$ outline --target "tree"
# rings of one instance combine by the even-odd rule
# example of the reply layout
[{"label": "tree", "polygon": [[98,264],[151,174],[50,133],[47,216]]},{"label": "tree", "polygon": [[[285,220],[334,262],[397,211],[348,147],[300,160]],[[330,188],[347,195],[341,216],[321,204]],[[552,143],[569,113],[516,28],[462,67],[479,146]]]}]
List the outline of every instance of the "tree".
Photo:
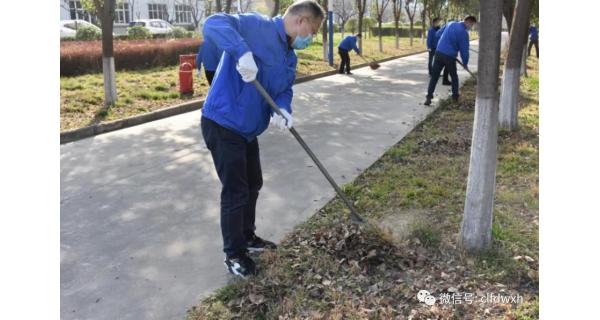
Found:
[{"label": "tree", "polygon": [[507,27],[509,34],[510,34],[512,26],[513,13],[515,9],[515,0],[503,0],[503,15],[507,23]]},{"label": "tree", "polygon": [[244,4],[240,10],[241,13],[248,12],[250,9],[252,5],[252,0],[246,0],[241,2],[245,3]]},{"label": "tree", "polygon": [[[363,20],[366,9],[366,0],[356,0],[356,5],[358,13],[358,33],[362,34],[363,28]],[[362,41],[362,37],[359,37],[358,41],[359,43],[359,49],[362,54],[363,50]]]},{"label": "tree", "polygon": [[175,1],[176,4],[183,5],[187,6],[190,9],[193,22],[194,26],[194,29],[197,29],[200,23],[205,12],[206,11],[208,16],[209,9],[211,4],[208,0],[206,3],[206,7],[203,11],[200,5],[201,1],[199,0],[178,0],[180,1]]},{"label": "tree", "polygon": [[526,47],[531,8],[532,8],[532,0],[518,0],[512,21],[511,32],[509,39],[509,47],[507,57],[504,66],[500,104],[499,116],[501,128],[516,129],[518,125],[518,114],[520,75],[523,51]]},{"label": "tree", "polygon": [[378,24],[379,36],[379,51],[383,53],[382,34],[382,25],[383,17],[385,10],[388,5],[390,0],[373,0],[375,3],[376,15],[376,19]]},{"label": "tree", "polygon": [[228,14],[229,14],[231,10],[231,6],[232,0],[226,0],[225,5],[225,7],[224,12]]},{"label": "tree", "polygon": [[[328,15],[326,14],[323,20],[321,25],[322,37],[323,60],[323,61],[327,62],[328,60],[328,41],[327,43],[328,35],[328,29],[327,25],[328,21]],[[330,0],[318,0],[319,3],[326,11],[328,7],[328,1]]]},{"label": "tree", "polygon": [[429,21],[430,26],[432,23],[434,18],[438,17],[442,17],[442,13],[447,3],[446,0],[427,0],[424,5],[424,8],[425,6]]},{"label": "tree", "polygon": [[344,37],[345,30],[345,26],[349,19],[356,15],[356,12],[352,6],[351,0],[335,0],[334,5],[333,11],[338,19],[338,25],[339,25],[342,38]]},{"label": "tree", "polygon": [[[409,30],[410,42],[410,46],[413,46],[413,37],[414,19],[416,12],[416,6],[418,1],[416,0],[405,0],[405,10],[407,14],[407,16],[409,20],[410,26]],[[412,2],[413,6],[412,13],[410,7],[410,6]]]},{"label": "tree", "polygon": [[273,17],[277,16],[279,14],[280,4],[280,0],[274,0],[274,6],[270,16]]},{"label": "tree", "polygon": [[497,146],[498,106],[498,84],[502,19],[502,0],[487,0],[481,2],[480,13],[481,14],[478,65],[478,79],[472,142],[464,212],[461,228],[461,247],[471,253],[487,250],[491,244],[491,235],[493,215],[493,205],[495,184]]},{"label": "tree", "polygon": [[426,28],[427,23],[426,22],[427,12],[428,0],[422,0],[421,20],[421,25],[422,29],[421,36],[422,43],[424,43],[425,40]]},{"label": "tree", "polygon": [[402,12],[402,0],[392,0],[393,4],[393,14],[394,18],[395,34],[395,45],[396,49],[399,49],[400,37],[400,33],[399,22],[401,18]]},{"label": "tree", "polygon": [[222,0],[215,0],[215,12],[223,12]]},{"label": "tree", "polygon": [[104,86],[105,98],[104,103],[105,107],[109,107],[115,103],[117,99],[116,80],[113,43],[113,28],[115,12],[115,0],[82,0],[81,4],[87,11],[92,13],[99,17],[102,33],[102,54],[104,81]]}]

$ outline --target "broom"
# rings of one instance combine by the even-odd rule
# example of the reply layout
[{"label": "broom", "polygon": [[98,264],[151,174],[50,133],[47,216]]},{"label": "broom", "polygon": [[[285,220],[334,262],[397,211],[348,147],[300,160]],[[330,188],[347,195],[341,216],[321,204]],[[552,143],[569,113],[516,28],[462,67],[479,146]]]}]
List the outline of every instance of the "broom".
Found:
[{"label": "broom", "polygon": [[370,68],[373,70],[375,70],[379,68],[380,66],[377,62],[373,60],[374,61],[369,62],[363,55],[359,55],[364,61],[368,63]]}]

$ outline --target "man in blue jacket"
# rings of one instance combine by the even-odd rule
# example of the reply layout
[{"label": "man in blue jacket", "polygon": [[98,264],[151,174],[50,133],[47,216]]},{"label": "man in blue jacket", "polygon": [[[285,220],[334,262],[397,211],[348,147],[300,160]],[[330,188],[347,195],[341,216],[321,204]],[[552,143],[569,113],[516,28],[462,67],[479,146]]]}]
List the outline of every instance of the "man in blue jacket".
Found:
[{"label": "man in blue jacket", "polygon": [[436,33],[440,28],[439,24],[441,19],[437,17],[432,20],[432,24],[427,33],[427,40],[426,42],[429,55],[428,64],[428,72],[430,77],[432,74],[432,70],[433,58],[436,50],[437,44],[436,37]]},{"label": "man in blue jacket", "polygon": [[361,33],[357,33],[359,34],[346,36],[340,43],[338,46],[338,52],[341,58],[340,69],[338,73],[343,74],[345,69],[346,74],[352,74],[350,71],[350,60],[349,51],[354,50],[357,54],[361,54],[360,50],[357,45],[358,38],[361,38]]},{"label": "man in blue jacket", "polygon": [[198,52],[196,56],[196,60],[197,76],[201,78],[201,69],[202,63],[204,66],[205,74],[209,85],[212,85],[212,81],[216,70],[220,60],[223,50],[219,49],[215,44],[209,41],[205,38],[202,43],[199,47]]},{"label": "man in blue jacket", "polygon": [[[262,176],[257,136],[266,130],[270,122],[280,129],[291,128],[293,123],[291,104],[293,94],[292,88],[295,78],[297,59],[294,49],[303,49],[307,47],[318,30],[325,15],[323,10],[315,0],[301,0],[292,4],[283,16],[269,18],[256,13],[233,15],[220,13],[207,18],[203,29],[204,37],[224,52],[202,110],[201,127],[204,140],[211,153],[217,173],[222,184],[220,221],[226,258],[224,263],[230,273],[243,277],[257,273],[255,263],[247,254],[248,251],[261,251],[275,247],[274,243],[262,239],[255,234],[255,212],[258,195],[262,185]],[[283,112],[283,117],[273,112],[252,83],[255,79],[259,81]]]},{"label": "man in blue jacket", "polygon": [[467,67],[469,56],[469,37],[468,32],[476,22],[475,16],[466,16],[462,22],[452,22],[448,23],[439,41],[434,58],[433,74],[430,79],[426,99],[424,105],[430,105],[433,94],[442,69],[443,68],[447,69],[451,77],[452,97],[455,102],[459,97],[458,84],[459,84],[457,71],[456,60],[458,53],[460,52],[462,63]]},{"label": "man in blue jacket", "polygon": [[536,55],[539,58],[538,36],[538,30],[536,26],[532,24],[529,29],[530,41],[528,47],[528,56],[531,55],[531,50],[533,45],[535,45]]}]

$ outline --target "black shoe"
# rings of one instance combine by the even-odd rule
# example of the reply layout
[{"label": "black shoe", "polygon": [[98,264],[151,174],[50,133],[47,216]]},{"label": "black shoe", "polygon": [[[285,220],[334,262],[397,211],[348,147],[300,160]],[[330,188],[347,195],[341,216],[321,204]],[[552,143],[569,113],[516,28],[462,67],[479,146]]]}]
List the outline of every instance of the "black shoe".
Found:
[{"label": "black shoe", "polygon": [[231,274],[245,278],[252,275],[256,275],[256,265],[254,261],[245,253],[238,254],[234,256],[228,257],[223,261],[226,267]]},{"label": "black shoe", "polygon": [[431,98],[427,97],[425,103],[424,101],[424,105],[428,106],[431,105]]},{"label": "black shoe", "polygon": [[352,75],[354,74],[350,72],[346,72],[347,75]]},{"label": "black shoe", "polygon": [[340,74],[344,74],[344,72],[342,71],[337,72]]},{"label": "black shoe", "polygon": [[449,81],[444,81],[443,80],[442,85],[449,86],[451,85],[451,82]]},{"label": "black shoe", "polygon": [[265,250],[271,249],[275,249],[278,247],[273,242],[265,240],[255,235],[253,235],[248,241],[247,246],[247,250],[251,252],[261,252]]},{"label": "black shoe", "polygon": [[458,102],[459,100],[459,96],[452,96],[453,103],[454,102]]}]

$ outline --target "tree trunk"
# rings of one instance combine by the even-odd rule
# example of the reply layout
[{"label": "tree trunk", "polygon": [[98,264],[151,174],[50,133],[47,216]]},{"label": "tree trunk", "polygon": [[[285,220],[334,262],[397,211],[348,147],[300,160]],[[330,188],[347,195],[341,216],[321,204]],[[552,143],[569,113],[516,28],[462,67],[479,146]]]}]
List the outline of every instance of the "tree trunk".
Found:
[{"label": "tree trunk", "polygon": [[398,49],[399,49],[399,32],[400,34],[399,27],[399,23],[398,19],[395,19],[395,48]]},{"label": "tree trunk", "polygon": [[102,54],[104,81],[104,90],[105,94],[104,105],[109,106],[113,105],[117,99],[116,80],[114,60],[113,39],[113,26],[115,10],[115,0],[106,0],[102,9],[101,25],[102,29]]},{"label": "tree trunk", "polygon": [[379,33],[378,37],[379,43],[379,51],[382,52],[383,52],[382,35],[382,17],[379,17],[378,20],[378,29]]},{"label": "tree trunk", "polygon": [[278,15],[279,14],[280,4],[280,0],[274,0],[274,5],[273,9],[271,13],[271,17],[274,17]]},{"label": "tree trunk", "polygon": [[413,44],[413,29],[414,23],[412,19],[410,22],[410,31],[409,29],[410,37],[410,45],[412,48]]},{"label": "tree trunk", "polygon": [[531,0],[518,0],[511,28],[512,32],[509,38],[509,47],[504,69],[502,81],[502,87],[500,99],[499,122],[501,128],[517,129],[518,125],[518,115],[520,76],[522,63],[523,51],[527,39],[530,13],[532,2]]},{"label": "tree trunk", "polygon": [[493,205],[495,186],[497,147],[498,103],[498,85],[500,50],[500,42],[502,23],[502,0],[488,0],[480,2],[480,10],[481,14],[478,65],[479,76],[478,80],[472,143],[463,220],[461,227],[461,247],[471,253],[487,250],[491,244],[491,235],[493,215]]},{"label": "tree trunk", "polygon": [[[362,34],[363,14],[361,13],[359,13],[358,22],[358,27],[357,25],[358,30],[359,31],[357,32]],[[361,53],[363,53],[362,38],[362,37],[359,37],[358,41],[359,43],[359,49]],[[366,35],[361,35],[364,37]],[[357,0],[360,1],[362,0]]]},{"label": "tree trunk", "polygon": [[226,0],[225,8],[224,12],[228,14],[230,13],[232,0]]},{"label": "tree trunk", "polygon": [[[325,12],[325,16],[322,22],[322,38],[323,56],[323,60],[324,62],[328,62],[328,43],[327,39],[328,29],[328,16],[327,12]],[[328,0],[322,0],[321,2],[321,6],[327,10],[328,4]]]},{"label": "tree trunk", "polygon": [[503,15],[506,20],[507,24],[507,27],[509,34],[511,33],[513,17],[515,6],[514,4],[515,0],[503,0],[503,6],[502,11],[503,9]]},{"label": "tree trunk", "polygon": [[222,4],[222,0],[215,0],[216,6],[215,11],[218,12],[222,12],[223,10]]},{"label": "tree trunk", "polygon": [[345,23],[342,23],[340,26],[341,37],[343,40],[345,32],[345,26],[344,28]]}]

